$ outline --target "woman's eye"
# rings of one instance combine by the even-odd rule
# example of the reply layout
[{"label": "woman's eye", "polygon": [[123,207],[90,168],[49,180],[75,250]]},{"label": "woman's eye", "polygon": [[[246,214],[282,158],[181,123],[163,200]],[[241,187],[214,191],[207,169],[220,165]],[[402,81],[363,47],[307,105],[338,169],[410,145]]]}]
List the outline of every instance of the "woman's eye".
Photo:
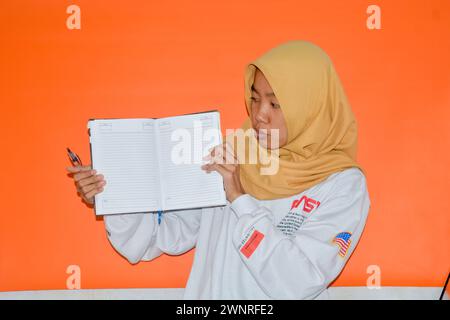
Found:
[{"label": "woman's eye", "polygon": [[254,97],[249,98],[253,101],[257,102],[260,100],[258,100]]},{"label": "woman's eye", "polygon": [[272,103],[272,107],[278,109],[276,108],[280,108],[280,105],[275,103]]}]

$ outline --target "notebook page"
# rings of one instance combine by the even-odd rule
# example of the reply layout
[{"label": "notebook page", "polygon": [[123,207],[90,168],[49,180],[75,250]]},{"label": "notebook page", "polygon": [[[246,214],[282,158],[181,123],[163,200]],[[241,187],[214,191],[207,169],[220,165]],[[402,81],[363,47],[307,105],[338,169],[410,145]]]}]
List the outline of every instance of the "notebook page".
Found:
[{"label": "notebook page", "polygon": [[[157,119],[157,131],[160,154],[160,162],[162,182],[163,206],[165,210],[171,210],[226,205],[226,200],[222,176],[216,172],[207,173],[201,169],[202,157],[207,154],[209,148],[221,143],[219,112],[208,112],[204,113]],[[181,138],[183,135],[186,139]]]},{"label": "notebook page", "polygon": [[155,137],[155,119],[99,119],[89,121],[91,152],[93,168],[100,174],[104,175],[106,182],[103,192],[95,194],[95,210],[97,215],[156,211],[161,208],[160,200],[159,177],[158,163],[156,158]]}]

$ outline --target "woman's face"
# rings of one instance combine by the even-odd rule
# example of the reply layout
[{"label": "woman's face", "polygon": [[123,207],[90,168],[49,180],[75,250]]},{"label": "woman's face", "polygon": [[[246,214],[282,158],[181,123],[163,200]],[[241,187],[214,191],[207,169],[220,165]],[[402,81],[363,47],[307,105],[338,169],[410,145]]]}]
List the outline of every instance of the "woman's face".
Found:
[{"label": "woman's face", "polygon": [[[286,122],[278,101],[269,83],[263,74],[259,69],[256,69],[254,81],[252,86],[251,107],[251,115],[250,115],[252,126],[256,133],[259,144],[264,147],[270,149],[275,149],[286,145],[287,141],[287,129]],[[278,129],[278,141],[271,141],[276,138],[271,130],[271,129]]]}]

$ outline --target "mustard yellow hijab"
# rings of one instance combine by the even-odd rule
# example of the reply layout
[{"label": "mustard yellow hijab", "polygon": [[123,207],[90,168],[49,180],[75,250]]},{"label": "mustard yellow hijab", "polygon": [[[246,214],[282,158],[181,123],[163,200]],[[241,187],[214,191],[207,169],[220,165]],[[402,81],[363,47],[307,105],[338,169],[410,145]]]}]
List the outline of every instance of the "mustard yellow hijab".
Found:
[{"label": "mustard yellow hijab", "polygon": [[[364,170],[356,163],[357,143],[357,125],[356,121],[337,74],[329,57],[321,48],[307,41],[289,41],[270,50],[248,65],[245,72],[245,100],[247,109],[250,115],[251,101],[251,88],[257,68],[262,72],[271,86],[280,104],[288,129],[288,141],[286,145],[278,149],[279,169],[275,175],[262,175],[260,168],[265,167],[259,161],[255,164],[240,164],[240,179],[245,192],[261,200],[287,197],[302,192],[324,180],[333,173],[354,167]],[[249,117],[241,128],[246,130],[252,127]],[[248,152],[249,143],[245,143],[245,149],[238,152]],[[250,139],[257,140],[253,135]]]}]

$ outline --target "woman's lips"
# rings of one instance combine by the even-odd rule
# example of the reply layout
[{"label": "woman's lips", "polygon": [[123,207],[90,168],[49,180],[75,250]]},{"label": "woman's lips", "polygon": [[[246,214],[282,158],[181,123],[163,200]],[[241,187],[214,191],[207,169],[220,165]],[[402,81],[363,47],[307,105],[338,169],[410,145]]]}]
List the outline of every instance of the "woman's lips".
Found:
[{"label": "woman's lips", "polygon": [[267,137],[270,136],[267,132],[268,131],[260,131],[260,130],[255,132],[256,137],[261,140],[267,140]]}]

